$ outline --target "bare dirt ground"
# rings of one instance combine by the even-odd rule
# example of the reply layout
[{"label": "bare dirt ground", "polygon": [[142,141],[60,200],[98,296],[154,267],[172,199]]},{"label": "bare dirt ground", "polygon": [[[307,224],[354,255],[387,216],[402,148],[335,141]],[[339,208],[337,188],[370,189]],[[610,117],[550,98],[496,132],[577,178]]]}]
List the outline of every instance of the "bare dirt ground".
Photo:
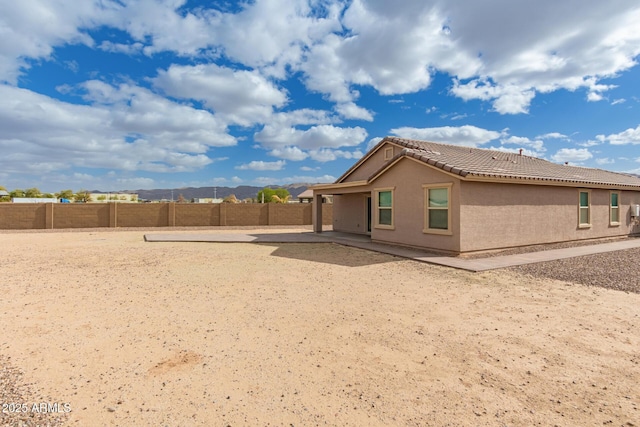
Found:
[{"label": "bare dirt ground", "polygon": [[[34,403],[59,403],[58,408],[70,408],[65,425],[74,426],[265,426],[269,425],[410,426],[640,426],[640,295],[529,276],[507,270],[474,274],[331,244],[144,243],[140,230],[115,232],[29,233],[0,233],[0,260],[2,267],[0,314],[0,397],[19,402],[1,402],[0,426],[37,425],[30,420]],[[11,403],[25,405],[30,411],[17,414],[8,410]]]}]

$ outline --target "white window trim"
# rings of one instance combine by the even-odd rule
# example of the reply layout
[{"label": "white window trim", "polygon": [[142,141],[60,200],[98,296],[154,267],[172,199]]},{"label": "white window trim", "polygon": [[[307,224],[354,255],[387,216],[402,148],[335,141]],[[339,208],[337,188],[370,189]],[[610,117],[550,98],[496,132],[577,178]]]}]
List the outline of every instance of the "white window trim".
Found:
[{"label": "white window trim", "polygon": [[393,158],[393,147],[388,147],[384,149],[384,159],[385,161],[390,160]]},{"label": "white window trim", "polygon": [[[375,210],[374,217],[374,221],[373,228],[377,229],[394,230],[395,228],[395,187],[387,187],[385,188],[375,188],[373,192],[374,197],[372,205]],[[385,192],[390,190],[391,194],[391,225],[380,224],[379,217],[379,211],[381,208],[379,206],[379,192]],[[390,209],[382,207],[382,209]]]},{"label": "white window trim", "polygon": [[[619,191],[614,190],[609,192],[609,214],[610,226],[620,226],[621,222],[621,192]],[[611,203],[611,199],[613,194],[617,194],[618,196],[618,206],[614,208]],[[613,214],[612,216],[613,209],[617,209],[618,213],[618,221],[612,221]]]},{"label": "white window trim", "polygon": [[[453,183],[436,183],[434,184],[426,184],[422,185],[424,196],[424,222],[423,233],[430,234],[449,235],[453,235],[452,226],[452,200],[451,198]],[[447,222],[448,226],[447,230],[429,228],[429,210],[434,208],[429,208],[429,198],[428,193],[430,189],[437,189],[440,188],[446,188],[447,190],[448,206],[447,208],[448,218]]]},{"label": "white window trim", "polygon": [[[591,228],[592,226],[591,222],[592,218],[591,212],[592,198],[591,189],[578,189],[578,228]],[[580,195],[584,192],[588,193],[588,206],[586,207],[581,207],[580,202]],[[580,223],[581,213],[581,209],[587,208],[588,216],[588,223]]]}]

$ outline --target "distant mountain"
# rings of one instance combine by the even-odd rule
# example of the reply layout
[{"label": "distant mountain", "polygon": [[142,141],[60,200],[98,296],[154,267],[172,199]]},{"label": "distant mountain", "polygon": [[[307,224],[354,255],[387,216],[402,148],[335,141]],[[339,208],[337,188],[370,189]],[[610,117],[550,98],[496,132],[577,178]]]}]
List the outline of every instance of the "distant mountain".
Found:
[{"label": "distant mountain", "polygon": [[[240,200],[247,198],[255,198],[258,192],[265,187],[247,186],[230,187],[219,186],[215,187],[201,187],[197,188],[191,187],[171,189],[135,190],[123,190],[122,193],[136,193],[140,199],[149,200],[160,200],[164,199],[169,200],[177,200],[181,194],[185,199],[189,201],[194,198],[223,198],[233,194]],[[307,187],[314,184],[303,183],[280,186],[271,185],[266,187],[273,188],[286,188],[294,198],[307,189]],[[104,193],[97,190],[96,193]]]}]

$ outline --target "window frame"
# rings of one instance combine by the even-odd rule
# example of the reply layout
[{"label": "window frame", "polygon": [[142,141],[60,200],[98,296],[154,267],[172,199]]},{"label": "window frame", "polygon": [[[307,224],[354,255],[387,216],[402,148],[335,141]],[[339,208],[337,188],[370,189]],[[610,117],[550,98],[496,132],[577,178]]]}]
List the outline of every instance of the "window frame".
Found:
[{"label": "window frame", "polygon": [[[394,230],[395,228],[395,187],[387,187],[383,188],[375,188],[373,192],[374,199],[375,203],[375,207],[374,220],[373,228],[379,229]],[[380,207],[379,202],[379,195],[384,192],[391,192],[391,207]],[[380,209],[387,209],[391,211],[391,224],[380,224]]]},{"label": "window frame", "polygon": [[[613,190],[609,192],[609,226],[621,226],[621,208],[620,210],[621,192],[618,190]],[[612,203],[612,199],[614,194],[618,195],[617,196],[617,205],[615,208]],[[613,221],[613,210],[617,208],[617,221]]]},{"label": "window frame", "polygon": [[[422,185],[424,197],[424,220],[423,233],[430,234],[449,235],[453,235],[452,224],[452,198],[451,200],[453,183],[435,183],[433,184],[424,184]],[[431,210],[443,210],[447,209],[447,229],[429,228],[429,214]],[[443,208],[429,207],[429,191],[435,189],[447,189],[447,207]]]},{"label": "window frame", "polygon": [[[591,189],[578,189],[578,228],[592,228],[592,217],[591,212],[592,198]],[[588,199],[588,206],[581,206],[581,194],[586,192]],[[586,209],[587,213],[587,223],[581,223],[581,214],[583,209]]]}]

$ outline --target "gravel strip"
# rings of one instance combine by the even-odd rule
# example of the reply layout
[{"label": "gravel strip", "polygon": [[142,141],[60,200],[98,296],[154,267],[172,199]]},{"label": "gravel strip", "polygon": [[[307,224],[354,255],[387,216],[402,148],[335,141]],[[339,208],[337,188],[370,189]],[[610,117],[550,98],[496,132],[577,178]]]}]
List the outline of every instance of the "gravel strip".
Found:
[{"label": "gravel strip", "polygon": [[507,269],[539,278],[548,278],[627,292],[640,293],[640,248],[630,249],[551,261],[512,267]]},{"label": "gravel strip", "polygon": [[63,426],[68,417],[63,403],[57,403],[49,399],[43,398],[38,394],[33,385],[24,382],[23,372],[11,365],[8,357],[0,355],[0,427],[34,427],[38,426],[57,427]]},{"label": "gravel strip", "polygon": [[631,239],[636,239],[639,237],[617,237],[615,238],[608,238],[592,240],[573,241],[535,245],[519,247],[501,250],[489,251],[462,255],[459,257],[466,259],[477,259],[526,253],[568,248],[586,246],[590,246],[607,243],[625,241]]}]

